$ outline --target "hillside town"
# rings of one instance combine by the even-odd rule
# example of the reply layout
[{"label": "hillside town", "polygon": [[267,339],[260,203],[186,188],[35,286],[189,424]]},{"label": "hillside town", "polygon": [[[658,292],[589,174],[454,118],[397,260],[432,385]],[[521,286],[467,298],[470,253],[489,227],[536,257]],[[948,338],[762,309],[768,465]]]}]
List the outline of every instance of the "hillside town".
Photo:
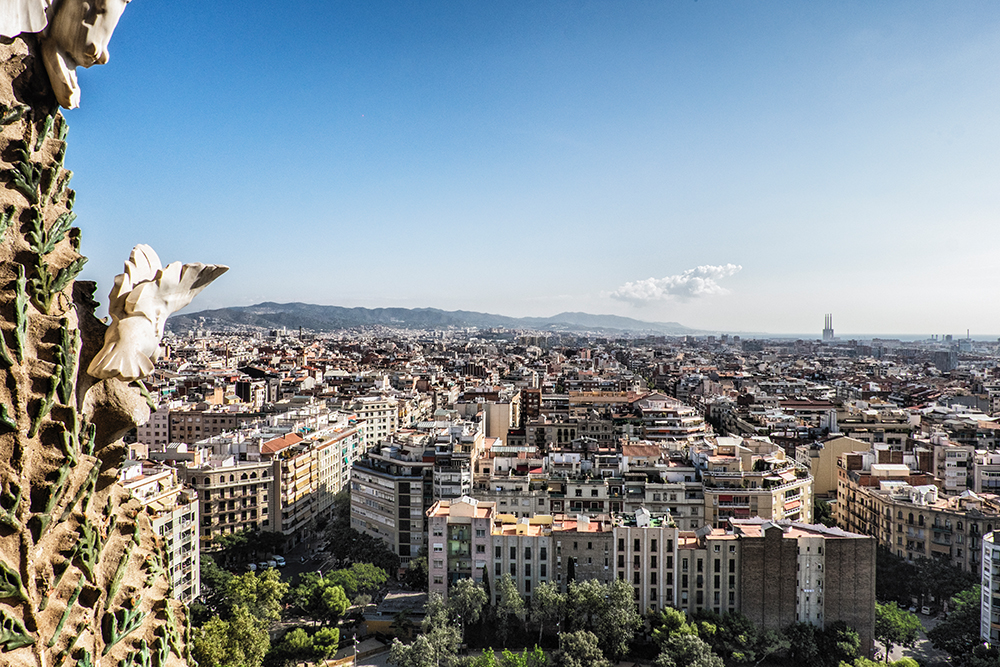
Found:
[{"label": "hillside town", "polygon": [[[1000,366],[1000,343],[953,339],[841,341],[825,330],[824,340],[747,340],[738,336],[634,337],[503,330],[397,330],[377,328],[329,333],[280,330],[184,331],[169,335],[154,375],[145,382],[153,415],[136,433],[121,479],[148,507],[163,538],[176,597],[190,604],[203,594],[200,557],[216,555],[228,535],[276,533],[281,538],[260,568],[299,553],[304,563],[327,544],[340,496],[343,524],[378,541],[398,559],[392,577],[419,571],[424,589],[445,599],[463,578],[494,588],[489,604],[502,604],[497,582],[508,574],[524,601],[546,584],[565,594],[574,581],[628,584],[639,612],[739,613],[761,628],[776,631],[800,622],[823,628],[842,622],[857,631],[860,655],[874,656],[876,636],[876,554],[885,552],[910,565],[930,559],[980,580],[995,576],[992,530],[1000,525]],[[995,642],[1000,628],[1000,606],[983,596],[981,639]],[[948,600],[928,595],[912,601],[926,614],[947,613]]]}]

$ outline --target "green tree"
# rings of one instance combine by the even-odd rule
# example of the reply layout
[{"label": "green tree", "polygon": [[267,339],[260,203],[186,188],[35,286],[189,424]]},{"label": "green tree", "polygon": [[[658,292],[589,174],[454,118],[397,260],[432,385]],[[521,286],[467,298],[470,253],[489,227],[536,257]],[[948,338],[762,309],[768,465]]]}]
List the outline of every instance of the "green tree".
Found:
[{"label": "green tree", "polygon": [[497,582],[497,592],[499,596],[499,601],[496,606],[495,611],[497,623],[497,631],[502,643],[505,647],[508,638],[516,623],[524,618],[525,610],[525,604],[510,574],[505,573]]},{"label": "green tree", "polygon": [[929,595],[938,601],[947,600],[978,583],[979,579],[978,575],[962,570],[941,559],[935,558],[921,558],[916,561],[917,579],[920,592],[924,595]]},{"label": "green tree", "polygon": [[897,556],[888,549],[880,547],[876,552],[876,599],[883,601],[894,600],[905,605],[909,605],[911,598],[919,594],[916,584],[917,578],[917,571],[914,565]]},{"label": "green tree", "polygon": [[453,614],[459,621],[461,628],[461,637],[463,642],[465,638],[465,630],[467,625],[476,623],[480,618],[482,610],[488,601],[483,587],[472,579],[468,578],[463,578],[453,584],[449,593],[447,605]]},{"label": "green tree", "polygon": [[607,593],[599,614],[596,633],[609,657],[616,661],[622,659],[628,652],[636,630],[642,625],[642,619],[636,610],[635,598],[632,586],[623,580],[615,579],[606,587]]},{"label": "green tree", "polygon": [[242,575],[232,577],[226,585],[226,594],[229,601],[233,606],[243,606],[252,614],[263,621],[270,622],[281,620],[282,601],[289,589],[289,585],[281,580],[277,570],[269,569],[259,574],[249,572]]},{"label": "green tree", "polygon": [[291,592],[290,599],[304,614],[317,621],[332,625],[343,616],[349,605],[349,601],[342,587],[333,583],[314,572],[303,573],[300,578],[298,586]]},{"label": "green tree", "polygon": [[419,635],[409,646],[394,638],[389,651],[388,662],[399,667],[439,667],[439,656],[428,638],[424,635]]},{"label": "green tree", "polygon": [[546,625],[557,623],[564,617],[566,606],[566,596],[559,591],[559,587],[553,582],[547,581],[538,585],[534,592],[531,604],[530,614],[531,620],[539,625],[538,644],[542,642],[542,636]]},{"label": "green tree", "polygon": [[337,652],[339,648],[340,638],[340,632],[339,628],[325,627],[318,630],[312,637],[314,650],[318,659],[325,659],[332,658]]},{"label": "green tree", "polygon": [[681,610],[671,607],[667,607],[652,616],[652,637],[655,643],[662,648],[666,641],[675,636],[684,635],[691,635],[698,636],[698,631],[696,625],[688,622],[686,614]]},{"label": "green tree", "polygon": [[855,629],[849,626],[842,620],[826,625],[823,629],[816,632],[816,640],[823,663],[831,667],[836,667],[842,661],[848,662],[857,658],[860,648],[860,637]]},{"label": "green tree", "polygon": [[874,635],[885,647],[886,659],[894,646],[911,647],[919,637],[921,629],[921,625],[916,615],[900,607],[894,602],[889,602],[884,604],[876,603],[876,613]]},{"label": "green tree", "polygon": [[433,630],[440,627],[446,627],[450,625],[450,612],[442,596],[439,593],[435,592],[429,595],[427,604],[425,606],[424,618],[421,625],[421,630],[423,634],[428,634]]},{"label": "green tree", "polygon": [[597,635],[585,630],[562,633],[559,638],[559,648],[555,658],[555,667],[611,667],[611,663],[604,655],[599,646],[599,641]]},{"label": "green tree", "polygon": [[980,635],[981,605],[981,586],[974,586],[957,594],[951,601],[951,611],[948,617],[927,633],[928,638],[937,649],[947,652],[956,666],[963,667],[972,663],[968,662],[974,658],[974,648],[981,643]]},{"label": "green tree", "polygon": [[567,588],[567,619],[568,627],[571,631],[584,630],[596,631],[597,625],[597,620],[604,604],[604,599],[606,591],[604,585],[596,580],[581,581],[570,581]]},{"label": "green tree", "polygon": [[836,520],[833,515],[832,509],[830,503],[822,499],[814,498],[814,521],[828,527],[836,527]]},{"label": "green tree", "polygon": [[540,647],[536,645],[530,653],[526,648],[519,653],[513,653],[508,649],[504,649],[499,659],[499,667],[547,667],[549,662],[547,657]]},{"label": "green tree", "polygon": [[724,661],[713,652],[710,645],[698,637],[690,634],[678,634],[668,639],[663,645],[659,656],[656,662],[656,667],[724,667]]},{"label": "green tree", "polygon": [[819,647],[817,641],[817,627],[811,624],[803,622],[798,622],[789,626],[784,633],[790,644],[788,651],[789,665],[812,665],[821,664]]},{"label": "green tree", "polygon": [[235,605],[230,620],[222,620],[218,616],[214,617],[194,633],[192,651],[194,657],[202,667],[261,667],[270,645],[266,622],[253,614],[243,605]]},{"label": "green tree", "polygon": [[326,585],[340,586],[348,598],[354,602],[360,595],[370,595],[376,593],[384,585],[388,578],[385,570],[368,563],[356,563],[348,568],[334,571],[325,575]]},{"label": "green tree", "polygon": [[416,590],[427,590],[428,586],[428,560],[426,556],[421,556],[410,560],[403,581],[409,588]]}]

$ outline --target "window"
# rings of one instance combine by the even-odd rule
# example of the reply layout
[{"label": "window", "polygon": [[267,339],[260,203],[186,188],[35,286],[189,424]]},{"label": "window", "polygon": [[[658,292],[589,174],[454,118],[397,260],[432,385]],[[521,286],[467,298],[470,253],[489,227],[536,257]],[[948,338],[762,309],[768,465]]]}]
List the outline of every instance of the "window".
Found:
[{"label": "window", "polygon": [[575,492],[575,497],[582,497],[582,490],[580,489],[576,489]]},{"label": "window", "polygon": [[541,563],[540,565],[540,569],[539,571],[540,577],[544,577],[543,578],[547,576],[547,564],[545,563]]},{"label": "window", "polygon": [[574,551],[578,550],[578,544],[575,540],[573,543],[573,549]]},{"label": "window", "polygon": [[650,567],[654,569],[657,567],[657,557],[655,554],[650,556]]},{"label": "window", "polygon": [[730,560],[729,563],[729,572],[734,574],[735,570],[735,564],[736,564],[734,560]]},{"label": "window", "polygon": [[655,538],[651,540],[650,547],[651,551],[656,551],[657,549],[657,541]]},{"label": "window", "polygon": [[509,549],[510,555],[510,559],[512,560],[516,560],[516,546],[510,546]]},{"label": "window", "polygon": [[618,551],[624,551],[625,549],[625,542],[624,538],[619,538],[618,541]]},{"label": "window", "polygon": [[618,568],[622,570],[625,566],[625,558],[624,554],[619,554],[618,557]]},{"label": "window", "polygon": [[498,545],[498,546],[495,547],[495,558],[499,559],[502,558],[502,547]]},{"label": "window", "polygon": [[591,492],[591,496],[594,497],[598,497],[598,491],[597,489],[593,489]]},{"label": "window", "polygon": [[527,579],[527,577],[531,577],[531,564],[525,564],[524,573],[524,575]]},{"label": "window", "polygon": [[640,584],[640,572],[635,570],[633,578],[633,583],[636,585]]},{"label": "window", "polygon": [[688,558],[682,558],[681,568],[682,572],[687,572],[688,570]]},{"label": "window", "polygon": [[651,572],[650,575],[650,584],[652,585],[656,585],[657,583],[657,573],[655,572]]},{"label": "window", "polygon": [[526,560],[530,560],[531,558],[531,548],[527,546],[525,547],[524,548],[524,559]]},{"label": "window", "polygon": [[703,572],[704,570],[703,564],[703,559],[699,558],[697,560],[697,572]]},{"label": "window", "polygon": [[541,547],[540,548],[540,560],[545,561],[547,560],[547,547],[543,546]]},{"label": "window", "polygon": [[588,542],[587,544],[587,548],[588,550],[592,550],[592,542]]},{"label": "window", "polygon": [[484,554],[486,553],[486,549],[485,545],[476,545],[476,553],[479,554]]},{"label": "window", "polygon": [[512,577],[516,577],[517,568],[516,563],[510,563],[510,573]]},{"label": "window", "polygon": [[433,562],[434,568],[439,569],[443,568],[443,560],[437,559],[436,558]]},{"label": "window", "polygon": [[494,570],[495,570],[495,576],[499,577],[501,574],[502,566],[500,562],[496,562]]},{"label": "window", "polygon": [[634,551],[638,551],[641,550],[641,543],[640,539],[636,538],[635,540],[634,538]]},{"label": "window", "polygon": [[717,559],[714,559],[714,572],[716,572],[717,573],[721,571],[721,561],[719,558],[715,558]]},{"label": "window", "polygon": [[478,538],[482,538],[486,536],[486,532],[485,529],[476,529],[476,537]]}]

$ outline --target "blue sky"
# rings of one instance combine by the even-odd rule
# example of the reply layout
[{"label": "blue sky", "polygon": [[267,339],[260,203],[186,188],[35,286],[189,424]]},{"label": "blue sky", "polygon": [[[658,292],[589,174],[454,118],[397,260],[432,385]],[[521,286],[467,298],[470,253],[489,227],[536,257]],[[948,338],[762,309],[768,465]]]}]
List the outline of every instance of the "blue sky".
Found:
[{"label": "blue sky", "polygon": [[104,295],[134,243],[150,243],[163,259],[230,264],[231,268],[188,309],[289,300],[349,306],[435,307],[535,316],[577,310],[729,330],[818,333],[824,313],[832,311],[837,332],[1000,333],[1000,310],[992,306],[1000,276],[1000,9],[991,3],[889,2],[376,2],[253,3],[133,0],[114,34],[109,65],[81,71],[82,106],[66,113],[71,128],[67,167],[73,170],[88,278],[99,280]]}]

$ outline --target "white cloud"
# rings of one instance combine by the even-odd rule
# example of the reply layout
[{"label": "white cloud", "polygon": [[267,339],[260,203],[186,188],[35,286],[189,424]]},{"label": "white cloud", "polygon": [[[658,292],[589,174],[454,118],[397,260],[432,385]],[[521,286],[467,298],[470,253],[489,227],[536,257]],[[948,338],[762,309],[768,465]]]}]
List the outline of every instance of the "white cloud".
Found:
[{"label": "white cloud", "polygon": [[673,298],[684,300],[712,295],[725,294],[729,292],[715,281],[734,275],[741,270],[743,266],[732,264],[715,266],[706,265],[687,270],[680,274],[657,279],[653,278],[626,283],[609,294],[612,298],[638,305],[644,305]]}]

